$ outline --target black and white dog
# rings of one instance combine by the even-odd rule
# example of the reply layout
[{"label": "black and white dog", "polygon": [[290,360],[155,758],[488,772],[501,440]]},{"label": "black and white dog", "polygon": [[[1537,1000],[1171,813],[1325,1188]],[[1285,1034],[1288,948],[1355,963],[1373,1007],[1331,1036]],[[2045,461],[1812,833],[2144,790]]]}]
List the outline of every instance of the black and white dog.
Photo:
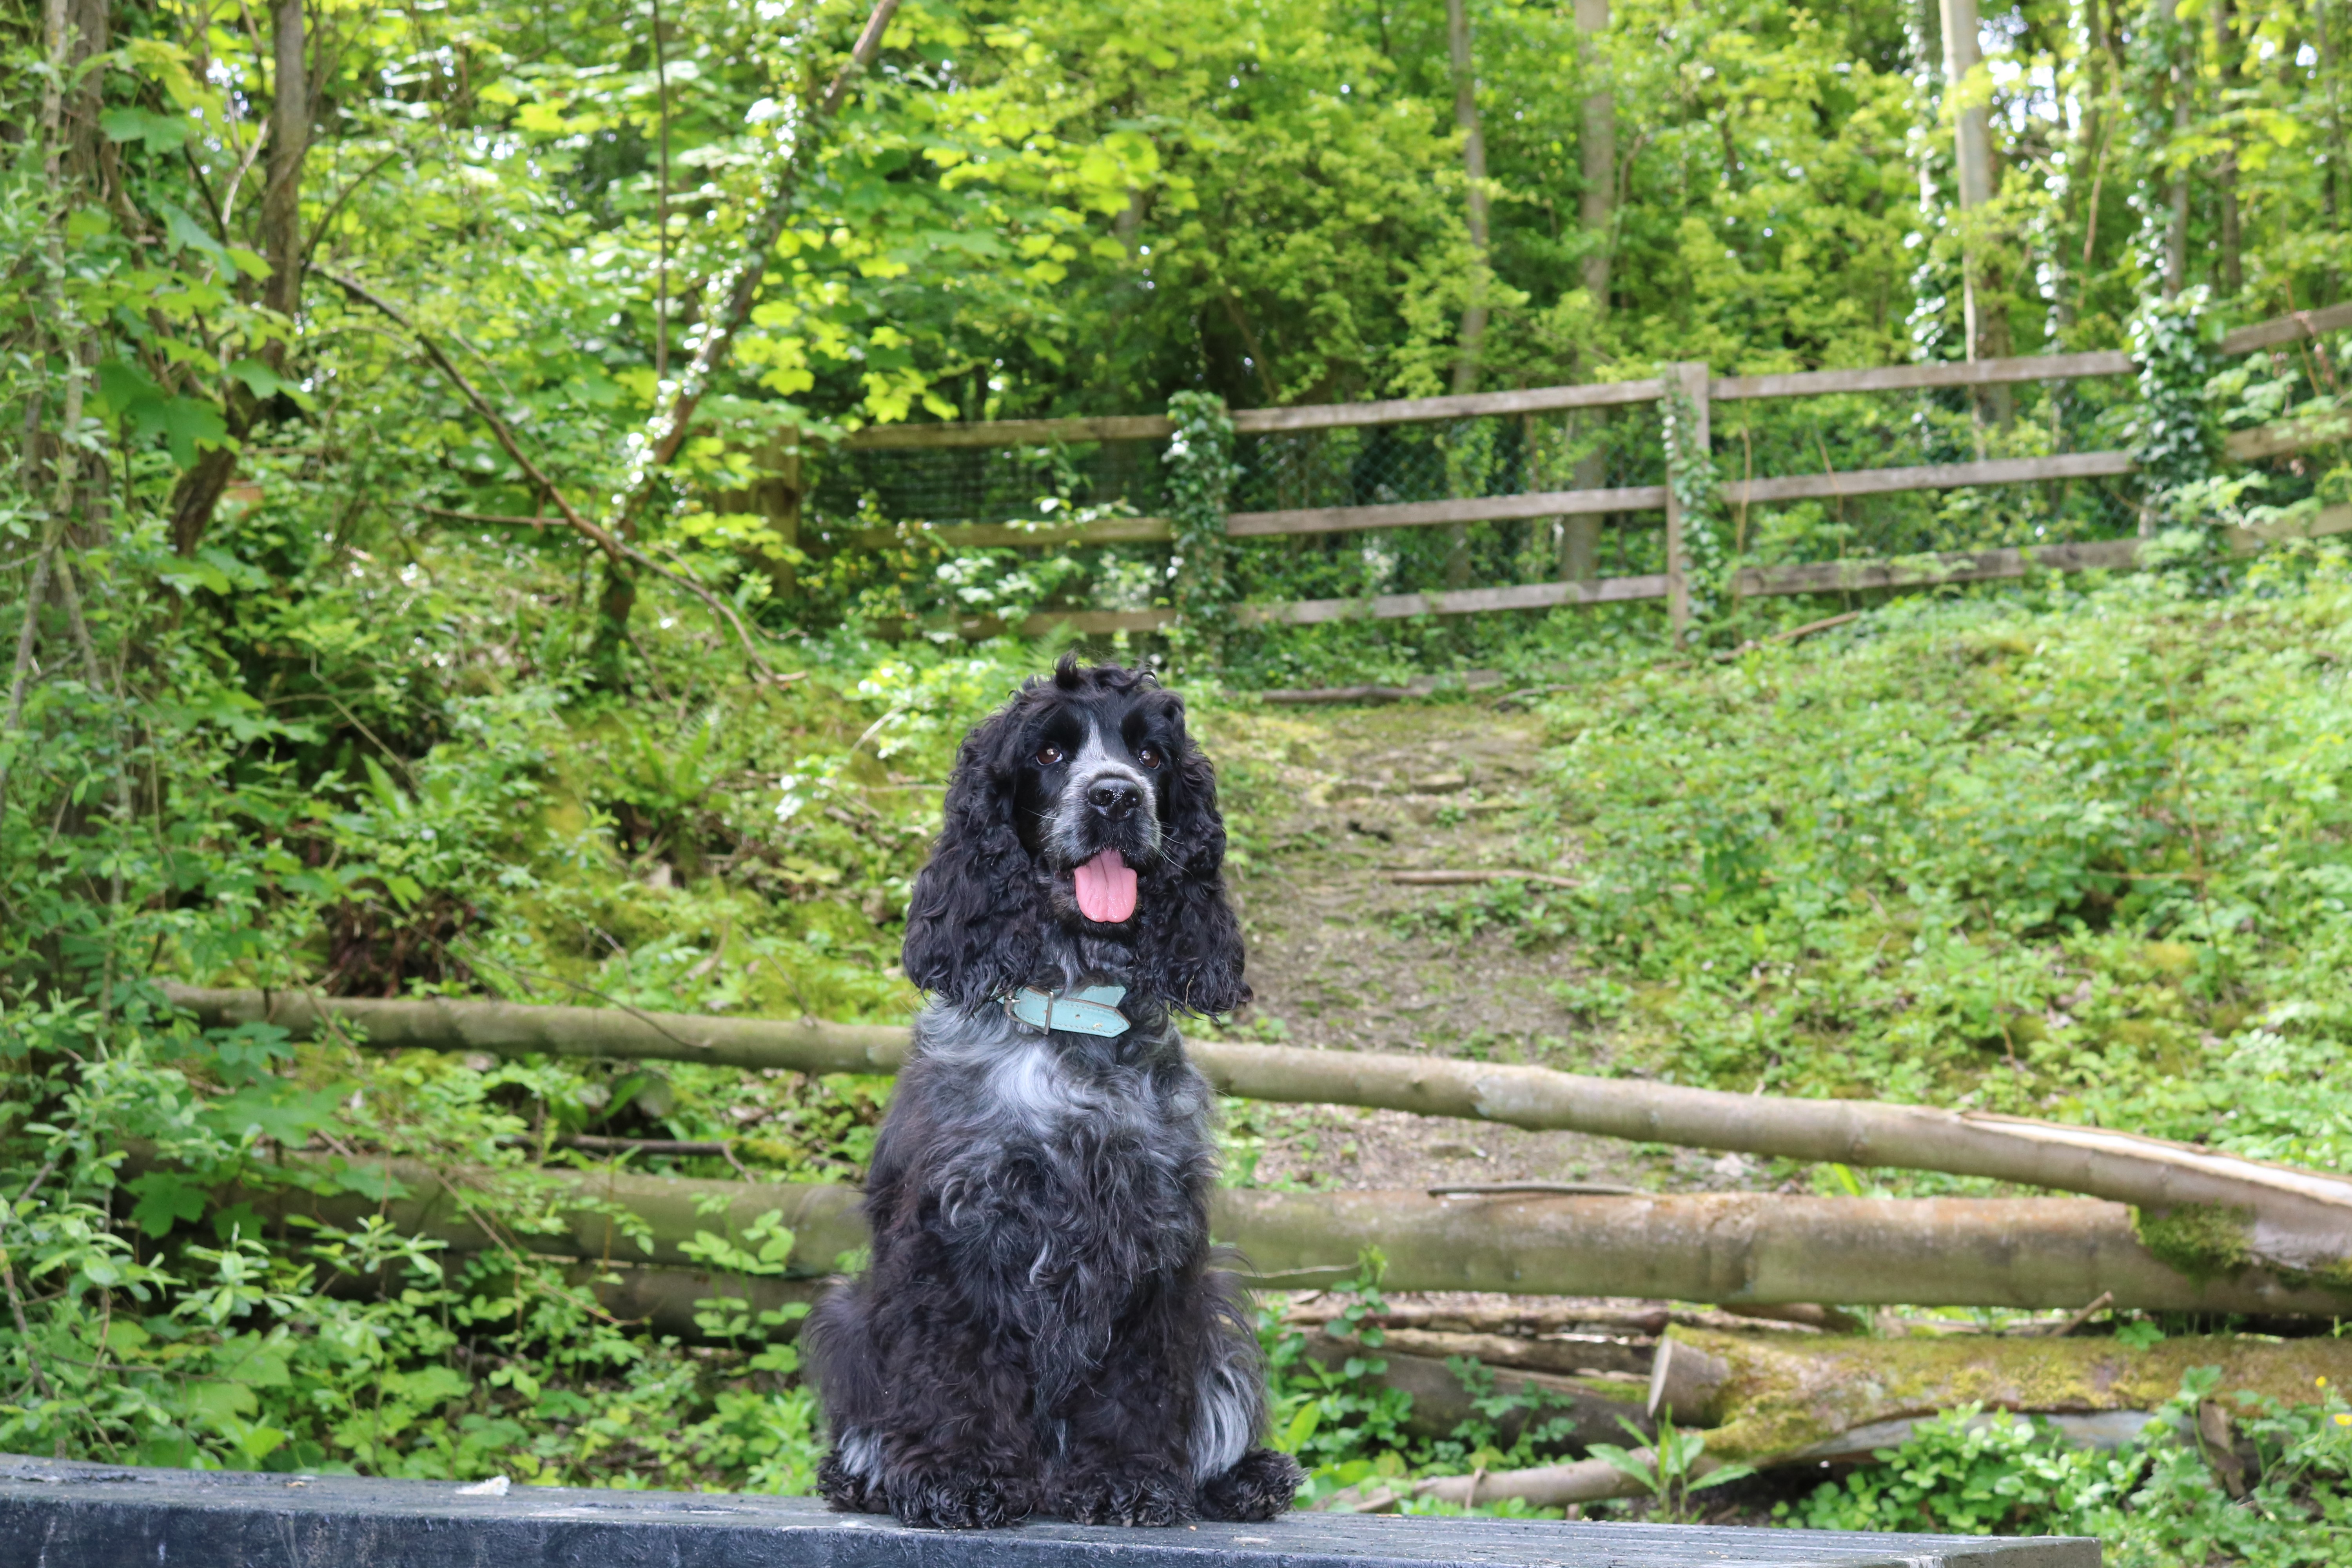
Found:
[{"label": "black and white dog", "polygon": [[1186,1059],[1172,1013],[1223,1014],[1247,1000],[1242,940],[1221,880],[1225,840],[1211,765],[1187,736],[1181,701],[1145,673],[1064,660],[967,736],[947,793],[944,828],[915,887],[903,951],[907,975],[930,995],[877,1146],[864,1204],[873,1235],[871,1270],[819,1304],[805,1335],[834,1442],[818,1483],[833,1505],[933,1527],[995,1527],[1040,1512],[1082,1522],[1169,1526],[1190,1519],[1265,1520],[1288,1509],[1300,1472],[1287,1455],[1253,1445],[1264,1419],[1263,1368],[1238,1287],[1209,1266],[1208,1200],[1214,1174],[1210,1087]]}]

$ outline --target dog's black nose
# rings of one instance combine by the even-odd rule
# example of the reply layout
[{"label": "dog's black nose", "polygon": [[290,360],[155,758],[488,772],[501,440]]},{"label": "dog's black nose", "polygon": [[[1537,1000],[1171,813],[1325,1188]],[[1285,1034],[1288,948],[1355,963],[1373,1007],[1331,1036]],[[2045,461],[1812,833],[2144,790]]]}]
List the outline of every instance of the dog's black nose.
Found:
[{"label": "dog's black nose", "polygon": [[1124,819],[1141,804],[1141,791],[1134,782],[1120,778],[1106,778],[1096,781],[1087,787],[1087,798],[1094,807],[1115,821]]}]

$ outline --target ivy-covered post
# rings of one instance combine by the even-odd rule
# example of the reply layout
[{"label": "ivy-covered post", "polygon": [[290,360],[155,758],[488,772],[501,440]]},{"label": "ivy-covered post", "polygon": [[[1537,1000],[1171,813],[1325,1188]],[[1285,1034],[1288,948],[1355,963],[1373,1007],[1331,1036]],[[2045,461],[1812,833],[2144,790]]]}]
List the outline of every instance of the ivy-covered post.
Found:
[{"label": "ivy-covered post", "polygon": [[1717,507],[1717,481],[1711,453],[1707,364],[1698,362],[1679,362],[1662,367],[1661,420],[1667,478],[1666,537],[1668,607],[1673,636],[1678,646],[1685,640],[1694,621],[1706,622],[1717,615],[1724,565]]},{"label": "ivy-covered post", "polygon": [[1175,427],[1166,453],[1168,509],[1174,542],[1168,570],[1171,600],[1180,616],[1178,641],[1213,651],[1232,625],[1232,545],[1225,531],[1230,489],[1242,472],[1233,460],[1234,427],[1222,398],[1211,394],[1185,391],[1170,397],[1169,415]]},{"label": "ivy-covered post", "polygon": [[[2219,443],[2207,416],[2205,387],[2214,371],[2205,314],[2209,291],[2200,286],[2172,299],[2147,299],[2130,322],[2129,332],[2137,371],[2137,404],[2129,427],[2130,449],[2143,480],[2143,538],[2190,528],[2199,523],[2192,491],[2212,477]],[[2224,545],[2215,531],[2201,528],[2192,535],[2172,538],[2161,552],[2161,563],[2200,571],[2218,567]]]}]

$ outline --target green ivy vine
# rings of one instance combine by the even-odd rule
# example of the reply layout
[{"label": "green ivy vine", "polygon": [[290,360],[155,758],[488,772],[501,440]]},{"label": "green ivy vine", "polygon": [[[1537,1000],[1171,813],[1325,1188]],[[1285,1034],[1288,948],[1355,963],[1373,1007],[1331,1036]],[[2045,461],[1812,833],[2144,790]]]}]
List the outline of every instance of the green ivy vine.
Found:
[{"label": "green ivy vine", "polygon": [[1225,531],[1230,489],[1242,472],[1233,460],[1234,427],[1223,399],[1208,393],[1181,392],[1169,398],[1169,415],[1176,426],[1166,452],[1168,511],[1175,540],[1168,568],[1169,597],[1181,616],[1179,643],[1213,647],[1233,626],[1232,544]]},{"label": "green ivy vine", "polygon": [[1706,629],[1723,612],[1730,564],[1724,544],[1717,474],[1707,445],[1694,438],[1700,426],[1696,406],[1669,365],[1659,371],[1665,389],[1659,405],[1668,485],[1681,510],[1685,567],[1693,637],[1703,639]]},{"label": "green ivy vine", "polygon": [[2160,563],[2210,576],[2220,574],[2224,549],[2218,531],[2202,527],[2192,495],[2213,476],[2218,442],[2208,411],[2206,389],[2214,369],[2205,319],[2208,291],[2200,286],[2171,300],[2149,299],[2128,324],[2133,352],[2137,363],[2137,401],[2127,430],[2129,447],[2143,478],[2145,501],[2162,543]]}]

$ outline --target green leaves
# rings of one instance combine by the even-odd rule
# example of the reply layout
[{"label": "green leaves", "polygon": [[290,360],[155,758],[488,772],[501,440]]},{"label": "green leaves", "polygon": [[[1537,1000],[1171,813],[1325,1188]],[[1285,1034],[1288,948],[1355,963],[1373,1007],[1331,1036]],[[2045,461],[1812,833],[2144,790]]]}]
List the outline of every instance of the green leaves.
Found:
[{"label": "green leaves", "polygon": [[1678,1429],[1671,1420],[1662,1420],[1654,1437],[1621,1415],[1617,1423],[1644,1447],[1633,1451],[1615,1445],[1596,1443],[1590,1446],[1590,1456],[1602,1460],[1646,1489],[1656,1509],[1651,1517],[1679,1523],[1689,1517],[1689,1494],[1756,1474],[1753,1467],[1739,1463],[1702,1466],[1706,1441],[1704,1433]]},{"label": "green leaves", "polygon": [[170,1172],[149,1172],[125,1184],[137,1199],[131,1210],[131,1220],[151,1237],[163,1237],[179,1222],[196,1220],[204,1213],[206,1204],[205,1190]]},{"label": "green leaves", "polygon": [[100,417],[119,422],[129,440],[146,444],[161,437],[177,467],[192,467],[201,447],[221,444],[226,437],[226,424],[218,406],[207,400],[166,393],[135,363],[117,358],[102,362],[98,368],[97,393],[92,410]]},{"label": "green leaves", "polygon": [[100,126],[110,139],[118,143],[143,142],[151,152],[163,153],[178,151],[196,129],[185,116],[156,114],[138,108],[122,108],[107,110],[100,116]]},{"label": "green leaves", "polygon": [[1230,563],[1234,550],[1224,532],[1230,489],[1242,472],[1233,460],[1234,428],[1221,397],[1186,390],[1169,398],[1169,414],[1177,427],[1164,453],[1166,502],[1177,542],[1169,565],[1171,595],[1181,614],[1186,633],[1212,658],[1233,621],[1230,602],[1234,595]]}]

